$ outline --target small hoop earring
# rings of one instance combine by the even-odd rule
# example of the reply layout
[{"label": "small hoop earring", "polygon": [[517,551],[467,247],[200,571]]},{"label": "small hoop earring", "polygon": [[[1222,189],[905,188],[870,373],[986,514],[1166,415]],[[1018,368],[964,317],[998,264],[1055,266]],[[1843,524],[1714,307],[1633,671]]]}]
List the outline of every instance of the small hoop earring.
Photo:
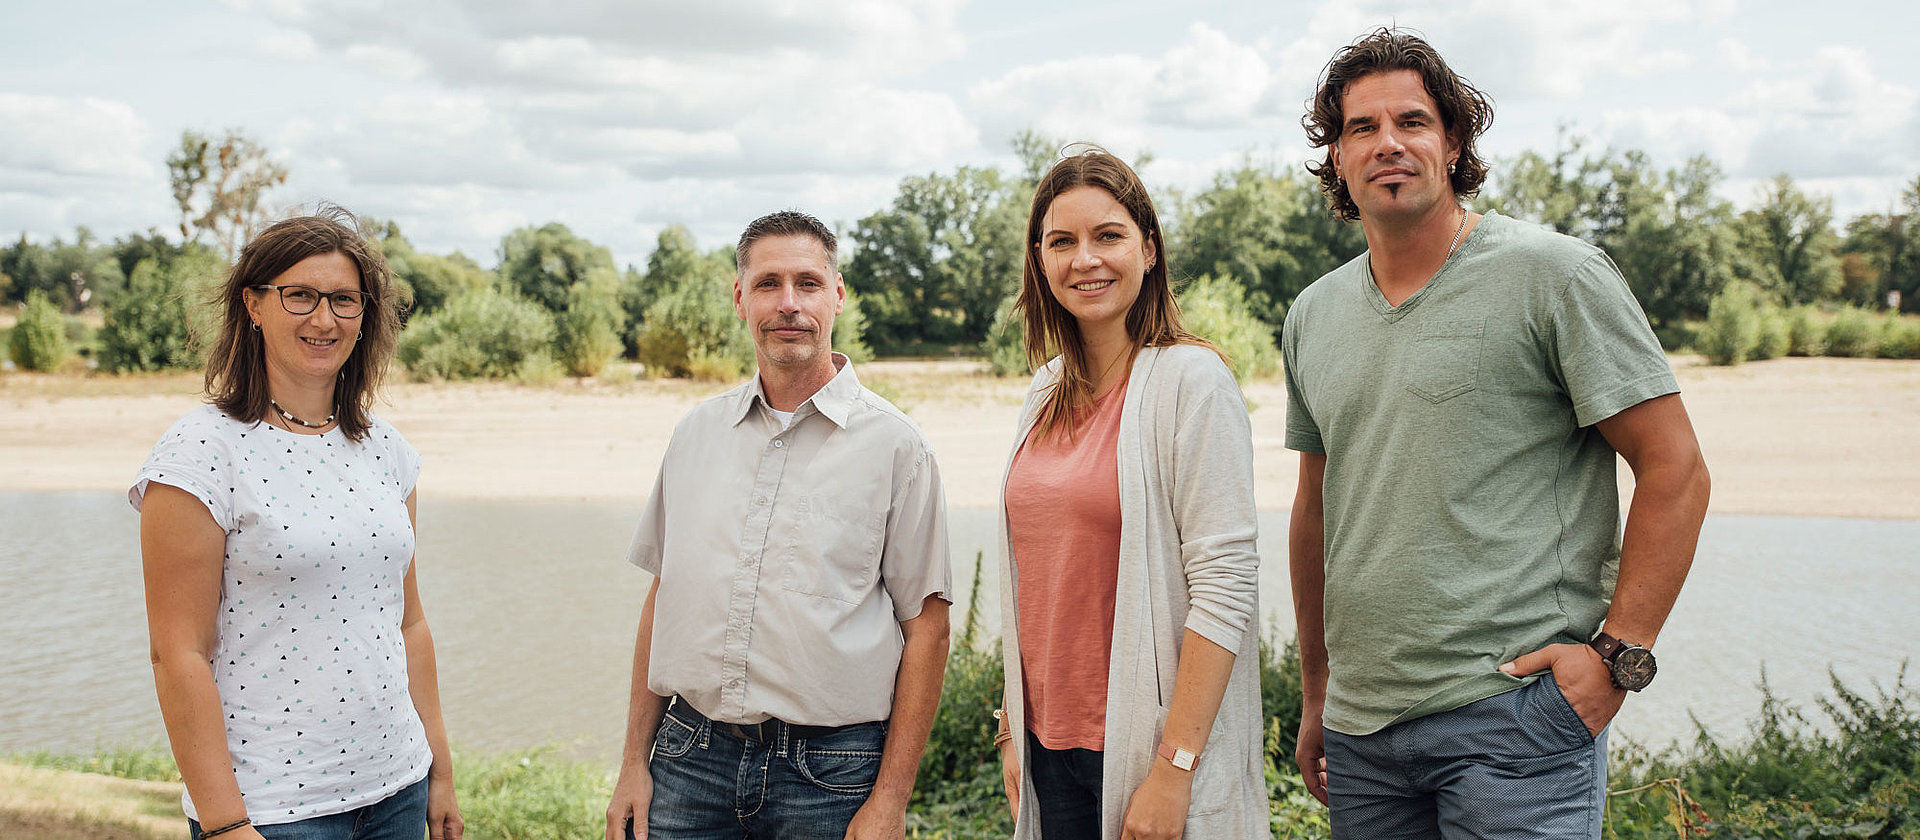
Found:
[{"label": "small hoop earring", "polygon": [[259,332],[261,328],[258,322],[251,322],[251,328],[253,332]]}]

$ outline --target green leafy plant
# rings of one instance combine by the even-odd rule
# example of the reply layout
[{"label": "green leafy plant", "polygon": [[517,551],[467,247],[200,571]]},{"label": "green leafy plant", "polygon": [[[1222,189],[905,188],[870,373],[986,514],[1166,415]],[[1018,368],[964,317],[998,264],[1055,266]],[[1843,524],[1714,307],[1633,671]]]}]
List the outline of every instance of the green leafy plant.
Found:
[{"label": "green leafy plant", "polygon": [[18,322],[9,335],[10,357],[20,369],[33,371],[52,371],[62,366],[71,356],[64,315],[48,300],[47,295],[38,289],[28,293],[25,304],[21,308]]}]

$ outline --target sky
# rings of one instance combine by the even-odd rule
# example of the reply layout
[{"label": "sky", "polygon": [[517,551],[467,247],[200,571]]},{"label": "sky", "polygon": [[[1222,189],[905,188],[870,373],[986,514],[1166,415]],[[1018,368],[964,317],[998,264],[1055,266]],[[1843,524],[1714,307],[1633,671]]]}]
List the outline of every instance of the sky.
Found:
[{"label": "sky", "polygon": [[363,215],[392,220],[424,252],[459,251],[492,266],[501,237],[515,228],[558,221],[613,252],[617,265],[643,265],[663,227],[685,224],[705,249],[727,244],[748,220],[775,209],[802,208],[845,230],[891,201],[901,178],[971,166],[1017,167],[1009,141],[1020,130],[1099,143],[1125,156],[1152,155],[1141,173],[1156,189],[1193,191],[1242,162],[1292,167],[1310,156],[1298,119],[1328,57],[1368,29],[1390,23],[1419,31],[1497,107],[1482,151],[1498,158],[1553,149],[1563,129],[1601,146],[1642,150],[1663,170],[1705,152],[1724,169],[1726,198],[1751,207],[1761,181],[1785,171],[1809,192],[1831,197],[1838,219],[1887,209],[1920,172],[1920,55],[1910,35],[1920,16],[1902,0],[1757,3],[1750,0],[1432,0],[1425,2],[1262,0],[1058,4],[988,0],[638,0],[183,0],[168,2],[10,0],[0,7],[0,238],[69,239],[81,225],[104,237],[178,228],[164,161],[185,130],[243,129],[289,169],[290,181],[268,198],[277,209],[329,199]]}]

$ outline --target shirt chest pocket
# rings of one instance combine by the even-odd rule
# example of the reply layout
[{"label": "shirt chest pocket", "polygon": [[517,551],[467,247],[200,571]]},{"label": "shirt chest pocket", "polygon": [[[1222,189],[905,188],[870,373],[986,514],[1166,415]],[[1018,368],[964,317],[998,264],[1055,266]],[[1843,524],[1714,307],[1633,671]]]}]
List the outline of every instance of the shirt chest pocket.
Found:
[{"label": "shirt chest pocket", "polygon": [[782,586],[790,591],[856,604],[865,600],[876,580],[882,546],[886,510],[884,506],[855,503],[827,496],[811,495],[797,499],[785,557]]},{"label": "shirt chest pocket", "polygon": [[1410,392],[1433,404],[1440,404],[1477,389],[1485,319],[1455,319],[1420,323],[1416,333],[1406,371],[1405,387]]}]

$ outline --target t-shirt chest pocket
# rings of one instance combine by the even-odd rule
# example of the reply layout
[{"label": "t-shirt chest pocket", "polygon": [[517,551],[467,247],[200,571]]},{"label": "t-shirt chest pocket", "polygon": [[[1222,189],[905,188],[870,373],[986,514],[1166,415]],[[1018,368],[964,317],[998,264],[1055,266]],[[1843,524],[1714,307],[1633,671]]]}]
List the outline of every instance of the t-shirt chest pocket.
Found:
[{"label": "t-shirt chest pocket", "polygon": [[1429,402],[1438,405],[1474,390],[1478,385],[1479,366],[1484,342],[1484,319],[1452,319],[1419,323],[1412,346],[1405,381],[1407,390]]}]

